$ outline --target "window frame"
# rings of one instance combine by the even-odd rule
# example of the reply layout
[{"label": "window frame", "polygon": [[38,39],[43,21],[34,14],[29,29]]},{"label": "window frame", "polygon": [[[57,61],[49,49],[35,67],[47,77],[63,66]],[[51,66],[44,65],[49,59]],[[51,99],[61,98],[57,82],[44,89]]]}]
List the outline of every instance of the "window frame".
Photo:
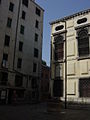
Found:
[{"label": "window frame", "polygon": [[19,51],[22,52],[23,50],[23,42],[19,41]]},{"label": "window frame", "polygon": [[35,26],[38,30],[39,26],[39,22],[40,21],[36,20]]},{"label": "window frame", "polygon": [[6,34],[5,37],[4,46],[5,46],[9,47],[10,41],[10,36]]},{"label": "window frame", "polygon": [[37,43],[39,36],[36,32],[35,34],[35,40]]},{"label": "window frame", "polygon": [[63,60],[64,56],[64,39],[62,35],[58,35],[54,37],[54,47],[55,45],[54,57],[55,61],[62,60]]},{"label": "window frame", "polygon": [[7,27],[10,28],[11,28],[12,23],[12,19],[8,17],[7,22]]},{"label": "window frame", "polygon": [[26,6],[27,7],[28,7],[29,1],[30,0],[22,0],[22,4]]},{"label": "window frame", "polygon": [[14,10],[14,3],[10,2],[9,7],[9,11],[13,12]]},{"label": "window frame", "polygon": [[26,14],[26,13],[23,9],[22,14],[22,19],[25,20]]},{"label": "window frame", "polygon": [[36,15],[41,16],[41,10],[40,9],[36,7]]},{"label": "window frame", "polygon": [[[89,40],[88,30],[87,29],[82,29],[78,31],[77,35],[78,33],[77,42],[78,42],[78,56],[79,56],[79,58],[81,58],[86,56],[89,56],[90,55],[90,51],[89,48],[90,48],[89,43],[90,43],[90,40]],[[83,36],[85,32],[86,34],[85,36]],[[79,32],[84,32],[83,34]],[[81,34],[81,35],[80,34]],[[81,35],[82,35],[82,36]]]},{"label": "window frame", "polygon": [[22,58],[18,58],[17,64],[17,68],[21,69],[22,65]]},{"label": "window frame", "polygon": [[37,63],[33,63],[33,72],[36,73],[37,71]]},{"label": "window frame", "polygon": [[25,28],[22,24],[20,27],[20,32],[23,36],[24,34],[24,32]]},{"label": "window frame", "polygon": [[38,58],[39,54],[39,50],[36,48],[34,48],[34,57],[37,58]]}]

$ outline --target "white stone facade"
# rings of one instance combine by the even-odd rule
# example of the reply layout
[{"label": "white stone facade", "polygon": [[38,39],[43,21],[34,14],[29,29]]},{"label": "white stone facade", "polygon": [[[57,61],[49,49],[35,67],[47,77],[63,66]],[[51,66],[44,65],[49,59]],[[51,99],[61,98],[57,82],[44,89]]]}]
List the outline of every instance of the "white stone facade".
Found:
[{"label": "white stone facade", "polygon": [[[73,15],[54,21],[50,23],[51,25],[51,87],[51,95],[54,96],[53,88],[54,84],[54,80],[57,80],[56,72],[60,73],[59,74],[58,79],[63,81],[63,86],[60,92],[62,91],[63,92],[61,96],[62,100],[66,99],[65,98],[65,74],[66,76],[67,83],[66,87],[67,86],[66,90],[67,100],[72,101],[83,102],[90,102],[90,80],[90,41],[90,9],[87,10],[83,11],[82,11]],[[55,55],[57,47],[56,49],[55,47],[56,44],[55,37],[59,35],[60,37],[60,35],[63,36],[63,52],[61,51],[63,55],[63,58],[59,59],[59,56],[57,60]],[[86,39],[83,38],[86,36],[82,37],[84,34],[83,34],[79,37],[80,32],[85,31],[83,30],[87,31],[87,35]],[[88,43],[85,43],[79,42],[80,37],[81,37],[82,40],[84,40],[83,42],[87,42]],[[55,69],[57,68],[56,66],[60,67],[60,69]],[[60,29],[60,26],[64,26],[62,27]],[[60,49],[59,47],[58,52],[60,52],[59,49]],[[66,53],[65,55],[65,51],[66,49]],[[65,66],[66,63],[66,68]],[[59,53],[58,55],[60,55]],[[66,74],[65,72],[66,70]],[[88,42],[87,41],[88,39]],[[86,46],[88,47],[85,47]]]}]

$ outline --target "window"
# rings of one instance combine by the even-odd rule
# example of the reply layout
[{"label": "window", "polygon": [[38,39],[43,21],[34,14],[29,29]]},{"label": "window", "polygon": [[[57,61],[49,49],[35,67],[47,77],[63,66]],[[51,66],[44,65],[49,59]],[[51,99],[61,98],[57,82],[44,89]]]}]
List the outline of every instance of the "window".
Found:
[{"label": "window", "polygon": [[83,19],[79,19],[77,22],[77,24],[81,24],[87,22],[87,18],[81,18]]},{"label": "window", "polygon": [[0,72],[0,85],[7,85],[8,77],[8,73],[4,72]]},{"label": "window", "polygon": [[26,14],[23,10],[22,13],[22,19],[26,20],[25,19],[25,16]]},{"label": "window", "polygon": [[36,19],[35,27],[38,28],[39,27],[39,23]]},{"label": "window", "polygon": [[23,49],[23,42],[19,42],[19,51],[22,51]]},{"label": "window", "polygon": [[62,60],[63,58],[63,44],[64,46],[63,40],[63,36],[59,35],[57,37],[56,35],[54,39],[55,43],[55,60]]},{"label": "window", "polygon": [[79,55],[80,57],[84,56],[88,56],[89,54],[89,42],[88,31],[85,29],[83,29],[79,31],[78,34],[78,49]]},{"label": "window", "polygon": [[39,34],[35,33],[35,41],[38,41],[38,35]]},{"label": "window", "polygon": [[15,87],[21,87],[23,82],[23,78],[24,77],[17,75],[15,77]]},{"label": "window", "polygon": [[62,97],[63,95],[63,80],[59,79],[56,79],[55,81],[54,79],[53,90],[54,97]]},{"label": "window", "polygon": [[36,6],[36,13],[39,17],[41,13],[40,8],[39,10]]},{"label": "window", "polygon": [[11,28],[12,19],[10,18],[8,18],[7,23],[7,27]]},{"label": "window", "polygon": [[20,33],[23,34],[24,34],[24,26],[22,24],[20,28]]},{"label": "window", "polygon": [[37,80],[34,76],[34,78],[32,78],[31,83],[32,88],[37,88]]},{"label": "window", "polygon": [[26,6],[27,8],[28,6],[28,0],[22,0],[22,4]]},{"label": "window", "polygon": [[80,78],[79,81],[79,94],[80,92],[79,96],[82,97],[90,97],[90,78]]},{"label": "window", "polygon": [[10,2],[9,9],[12,13],[13,12],[14,6],[14,4]]},{"label": "window", "polygon": [[36,72],[37,68],[37,64],[35,63],[33,63],[33,72]]},{"label": "window", "polygon": [[5,46],[9,46],[10,40],[10,36],[6,35],[5,36],[5,40],[4,44]]},{"label": "window", "polygon": [[0,4],[1,4],[1,0],[0,0]]},{"label": "window", "polygon": [[4,53],[3,56],[3,60],[8,61],[8,54]]},{"label": "window", "polygon": [[58,26],[55,28],[56,31],[61,30],[65,27],[62,25]]},{"label": "window", "polygon": [[38,49],[34,48],[34,57],[37,57],[38,59]]},{"label": "window", "polygon": [[21,68],[22,63],[22,59],[20,58],[18,58],[17,67],[17,68]]}]

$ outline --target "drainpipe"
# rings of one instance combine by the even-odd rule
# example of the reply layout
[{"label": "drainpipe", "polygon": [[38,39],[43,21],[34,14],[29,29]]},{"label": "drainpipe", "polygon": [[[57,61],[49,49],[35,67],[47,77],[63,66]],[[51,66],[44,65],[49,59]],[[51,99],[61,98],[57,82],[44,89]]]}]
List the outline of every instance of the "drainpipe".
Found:
[{"label": "drainpipe", "polygon": [[67,40],[66,31],[67,33],[66,25],[66,21],[64,20],[60,21],[65,23],[65,94],[64,92],[65,96],[65,109],[67,109]]},{"label": "drainpipe", "polygon": [[15,38],[14,53],[13,60],[13,70],[16,70],[14,69],[15,67],[15,60],[16,48],[17,39],[18,29],[19,22],[20,10],[21,0],[19,0],[18,12],[17,19],[16,29]]}]

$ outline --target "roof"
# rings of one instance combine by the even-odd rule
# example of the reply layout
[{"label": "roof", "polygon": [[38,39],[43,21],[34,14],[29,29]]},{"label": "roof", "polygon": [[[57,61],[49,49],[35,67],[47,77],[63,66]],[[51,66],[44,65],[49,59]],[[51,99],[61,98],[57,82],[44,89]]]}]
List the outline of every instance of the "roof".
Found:
[{"label": "roof", "polygon": [[50,25],[52,25],[61,21],[64,21],[75,17],[80,15],[85,14],[89,12],[90,12],[90,9],[86,9],[88,10],[84,10],[76,13],[75,14],[64,17],[51,22],[50,21]]}]

